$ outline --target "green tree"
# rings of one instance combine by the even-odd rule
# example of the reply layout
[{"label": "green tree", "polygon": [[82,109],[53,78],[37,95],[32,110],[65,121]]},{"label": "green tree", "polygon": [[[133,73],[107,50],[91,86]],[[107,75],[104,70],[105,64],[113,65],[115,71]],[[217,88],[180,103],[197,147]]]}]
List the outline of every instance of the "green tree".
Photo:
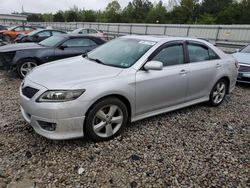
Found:
[{"label": "green tree", "polygon": [[58,22],[65,22],[65,18],[64,13],[63,11],[58,11],[55,15],[54,13],[53,20],[53,21]]},{"label": "green tree", "polygon": [[162,1],[160,1],[152,8],[151,9],[148,14],[147,17],[146,21],[149,23],[165,23],[166,21],[166,15],[167,11]]},{"label": "green tree", "polygon": [[198,22],[196,23],[201,24],[216,24],[217,19],[213,15],[206,13],[205,13],[198,18]]},{"label": "green tree", "polygon": [[114,0],[108,4],[105,10],[105,16],[108,22],[118,22],[120,21],[121,7],[117,0]]}]

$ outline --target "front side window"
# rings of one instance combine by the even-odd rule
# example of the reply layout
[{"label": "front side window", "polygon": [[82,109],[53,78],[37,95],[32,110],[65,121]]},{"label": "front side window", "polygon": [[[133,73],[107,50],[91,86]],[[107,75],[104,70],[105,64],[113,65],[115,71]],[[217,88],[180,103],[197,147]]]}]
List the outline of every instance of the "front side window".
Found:
[{"label": "front side window", "polygon": [[95,60],[97,60],[103,64],[105,65],[123,68],[127,68],[131,66],[153,46],[157,43],[156,42],[145,40],[136,39],[128,38],[119,38],[114,40],[113,40],[99,47],[93,51],[89,53],[87,58]]},{"label": "front side window", "polygon": [[88,30],[87,29],[83,29],[78,33],[84,34],[88,34]]},{"label": "front side window", "polygon": [[93,29],[89,29],[89,33],[97,33],[97,31]]},{"label": "front side window", "polygon": [[58,44],[64,40],[65,40],[65,38],[60,36],[53,36],[51,37],[50,37],[46,39],[39,43],[40,45],[50,47],[54,47],[58,45]]},{"label": "front side window", "polygon": [[51,35],[50,32],[51,31],[45,31],[38,33],[37,36],[40,37],[49,37]]},{"label": "front side window", "polygon": [[152,60],[159,61],[163,63],[163,66],[170,66],[174,65],[183,64],[184,62],[183,45],[181,44],[179,45],[174,45],[166,47],[159,51],[152,59]]},{"label": "front side window", "polygon": [[31,27],[25,27],[25,29],[24,27],[25,31],[31,31],[32,30]]},{"label": "front side window", "polygon": [[95,42],[91,40],[86,38],[77,38],[73,39],[70,39],[63,43],[63,45],[70,47],[84,47],[96,45],[96,43],[93,43]]}]

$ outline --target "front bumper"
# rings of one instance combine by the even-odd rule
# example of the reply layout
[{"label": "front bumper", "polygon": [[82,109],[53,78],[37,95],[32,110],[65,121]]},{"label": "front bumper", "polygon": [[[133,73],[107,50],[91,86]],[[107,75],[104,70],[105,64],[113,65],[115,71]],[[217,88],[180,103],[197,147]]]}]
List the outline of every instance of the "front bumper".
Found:
[{"label": "front bumper", "polygon": [[[83,108],[90,103],[83,101],[78,101],[76,100],[68,102],[58,103],[44,103],[46,102],[39,103],[35,100],[43,93],[49,89],[42,86],[32,82],[25,78],[25,84],[20,87],[20,101],[21,111],[22,115],[27,122],[32,126],[36,133],[45,137],[49,139],[58,140],[70,139],[75,138],[83,137],[84,135],[83,129],[85,117],[87,109]],[[32,87],[40,90],[31,98],[26,97],[22,92],[22,87],[27,86]],[[44,122],[51,123],[55,124],[56,126],[55,130],[51,131],[45,129],[41,126],[40,122]]]},{"label": "front bumper", "polygon": [[250,83],[250,72],[239,72],[237,79],[237,82],[246,83]]}]

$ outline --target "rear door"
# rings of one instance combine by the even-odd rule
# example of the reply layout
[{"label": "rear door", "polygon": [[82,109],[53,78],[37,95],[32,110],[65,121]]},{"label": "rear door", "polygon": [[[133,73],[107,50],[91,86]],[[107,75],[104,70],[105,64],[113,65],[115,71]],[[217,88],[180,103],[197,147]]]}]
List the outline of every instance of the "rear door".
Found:
[{"label": "rear door", "polygon": [[143,70],[139,70],[136,75],[136,114],[140,115],[154,111],[177,105],[183,103],[186,95],[187,87],[187,66],[188,66],[185,62],[185,57],[184,53],[183,42],[179,40],[179,42],[168,43],[158,49],[149,59],[162,62],[164,66],[163,70],[157,71],[151,70],[147,71]]},{"label": "rear door", "polygon": [[219,57],[214,51],[204,44],[192,41],[188,41],[185,46],[189,56],[188,73],[189,71],[188,78],[188,88],[186,102],[198,99],[207,96],[210,92],[211,89],[215,83],[216,76],[221,67],[221,61]]}]

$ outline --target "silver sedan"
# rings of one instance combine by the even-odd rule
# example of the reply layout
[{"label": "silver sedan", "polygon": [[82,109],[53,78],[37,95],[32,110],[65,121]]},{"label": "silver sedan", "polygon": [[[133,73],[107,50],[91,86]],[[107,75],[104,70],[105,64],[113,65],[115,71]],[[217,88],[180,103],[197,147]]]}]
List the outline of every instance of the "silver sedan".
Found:
[{"label": "silver sedan", "polygon": [[20,88],[20,97],[21,111],[24,118],[34,129],[37,133],[50,139],[68,139],[85,136],[95,141],[109,140],[120,134],[128,123],[202,102],[207,102],[211,106],[217,106],[222,103],[226,95],[234,89],[238,72],[237,63],[233,57],[224,53],[211,44],[202,40],[187,38],[141,36],[126,36],[114,40],[85,55],[53,62],[34,69],[23,81]]}]

